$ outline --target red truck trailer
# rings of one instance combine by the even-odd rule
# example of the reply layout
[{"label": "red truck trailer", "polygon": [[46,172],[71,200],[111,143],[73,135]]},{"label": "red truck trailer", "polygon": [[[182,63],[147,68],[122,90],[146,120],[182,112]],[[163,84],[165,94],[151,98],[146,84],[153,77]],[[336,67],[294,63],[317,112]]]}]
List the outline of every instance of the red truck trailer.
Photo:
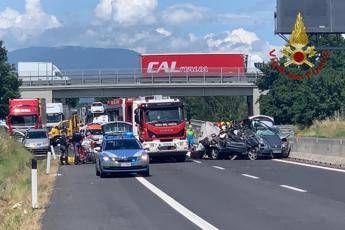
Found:
[{"label": "red truck trailer", "polygon": [[188,150],[188,145],[186,139],[186,122],[184,118],[184,113],[183,104],[180,100],[158,95],[152,96],[135,98],[125,98],[117,101],[122,104],[122,116],[124,121],[132,123],[133,127],[133,132],[143,144],[144,147],[151,157],[155,157],[168,156],[176,158],[177,161],[184,161]]},{"label": "red truck trailer", "polygon": [[236,76],[246,74],[248,56],[244,54],[216,53],[188,53],[182,54],[142,54],[140,57],[141,72],[143,77],[154,76],[194,76],[229,76],[231,75]]},{"label": "red truck trailer", "polygon": [[41,98],[37,98],[35,99],[9,99],[9,113],[6,119],[6,122],[9,128],[9,132],[12,133],[14,129],[23,132],[30,128],[46,128],[46,104],[45,99]]}]

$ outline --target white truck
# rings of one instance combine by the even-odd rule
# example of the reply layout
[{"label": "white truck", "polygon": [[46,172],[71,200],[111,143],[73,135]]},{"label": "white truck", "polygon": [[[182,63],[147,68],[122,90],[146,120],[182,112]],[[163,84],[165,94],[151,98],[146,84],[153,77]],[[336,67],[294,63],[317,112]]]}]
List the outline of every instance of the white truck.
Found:
[{"label": "white truck", "polygon": [[47,103],[46,105],[47,123],[47,129],[49,130],[53,127],[58,125],[60,122],[64,120],[63,108],[63,104],[61,103]]},{"label": "white truck", "polygon": [[18,76],[21,81],[22,79],[23,85],[34,85],[39,83],[58,84],[70,84],[71,79],[69,77],[63,76],[62,72],[51,62],[18,62],[17,67]]}]

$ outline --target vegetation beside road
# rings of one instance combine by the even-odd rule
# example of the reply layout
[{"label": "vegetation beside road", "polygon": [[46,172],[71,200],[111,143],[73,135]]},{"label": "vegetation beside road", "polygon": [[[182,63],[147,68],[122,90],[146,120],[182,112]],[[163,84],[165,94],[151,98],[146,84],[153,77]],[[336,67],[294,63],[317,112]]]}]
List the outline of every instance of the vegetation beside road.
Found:
[{"label": "vegetation beside road", "polygon": [[209,96],[205,97],[182,97],[180,98],[184,103],[187,119],[192,119],[212,121],[229,120],[240,120],[246,118],[247,114],[247,109],[246,98],[239,96],[235,97],[227,96]]},{"label": "vegetation beside road", "polygon": [[315,121],[310,127],[302,129],[297,129],[296,132],[296,136],[312,137],[327,138],[345,138],[345,120],[343,119],[326,119],[328,120],[320,121]]},{"label": "vegetation beside road", "polygon": [[[274,117],[277,124],[292,124],[302,126],[306,128],[312,125],[314,120],[325,120],[334,116],[335,112],[345,113],[345,51],[341,49],[338,50],[331,50],[331,55],[323,71],[316,76],[295,80],[281,74],[277,70],[272,69],[271,62],[263,63],[260,68],[264,75],[258,79],[257,84],[260,90],[269,92],[265,95],[261,95],[259,100],[260,104],[261,113],[267,115]],[[318,52],[322,52],[320,47],[335,47],[341,48],[345,46],[345,39],[340,35],[312,35],[310,38],[310,44],[316,47]],[[309,67],[303,66],[298,67],[287,67],[288,73],[305,73]],[[283,57],[278,60],[282,66],[287,60]],[[312,61],[319,64],[320,58],[317,57]]]},{"label": "vegetation beside road", "polygon": [[8,63],[7,51],[5,47],[3,45],[3,41],[0,41],[0,119],[4,119],[6,115],[7,117],[8,111],[8,102],[9,98],[19,98],[20,96],[19,87],[21,83],[18,79],[16,71],[14,66]]},{"label": "vegetation beside road", "polygon": [[[41,217],[44,212],[44,209],[37,209],[33,210],[31,207],[31,154],[24,149],[19,143],[3,134],[0,134],[0,229],[12,230],[23,229],[32,230],[40,229],[40,222]],[[55,177],[58,167],[57,161],[52,161],[51,171],[52,175],[45,175],[45,169],[46,161],[44,160],[38,162],[38,195],[39,207],[45,207],[52,193],[52,189],[55,179]]]}]

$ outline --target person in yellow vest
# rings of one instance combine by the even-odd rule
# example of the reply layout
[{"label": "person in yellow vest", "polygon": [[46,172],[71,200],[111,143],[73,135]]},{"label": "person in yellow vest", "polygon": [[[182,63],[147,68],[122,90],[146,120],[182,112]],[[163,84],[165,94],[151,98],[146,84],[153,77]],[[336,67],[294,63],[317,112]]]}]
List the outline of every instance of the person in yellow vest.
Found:
[{"label": "person in yellow vest", "polygon": [[56,146],[56,138],[60,136],[61,135],[58,126],[54,126],[56,127],[53,127],[49,133],[48,133],[51,144],[53,144],[53,146]]}]

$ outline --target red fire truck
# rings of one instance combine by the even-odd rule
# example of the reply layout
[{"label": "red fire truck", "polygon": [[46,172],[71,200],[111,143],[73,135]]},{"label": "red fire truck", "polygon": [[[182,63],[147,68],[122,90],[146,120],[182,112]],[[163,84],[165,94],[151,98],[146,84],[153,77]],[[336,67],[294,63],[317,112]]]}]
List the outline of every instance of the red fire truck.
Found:
[{"label": "red fire truck", "polygon": [[45,99],[38,98],[36,99],[9,99],[9,114],[6,119],[6,122],[9,128],[9,132],[12,133],[14,129],[19,130],[17,131],[24,132],[30,128],[46,128],[46,104]]},{"label": "red fire truck", "polygon": [[130,122],[133,124],[133,132],[143,144],[144,148],[147,150],[149,155],[153,157],[165,156],[169,156],[173,157],[180,162],[185,160],[188,149],[188,145],[186,139],[186,123],[184,116],[183,103],[179,100],[161,96],[152,96],[148,97],[140,97],[135,99],[130,98],[119,100],[122,105],[123,121]]}]

